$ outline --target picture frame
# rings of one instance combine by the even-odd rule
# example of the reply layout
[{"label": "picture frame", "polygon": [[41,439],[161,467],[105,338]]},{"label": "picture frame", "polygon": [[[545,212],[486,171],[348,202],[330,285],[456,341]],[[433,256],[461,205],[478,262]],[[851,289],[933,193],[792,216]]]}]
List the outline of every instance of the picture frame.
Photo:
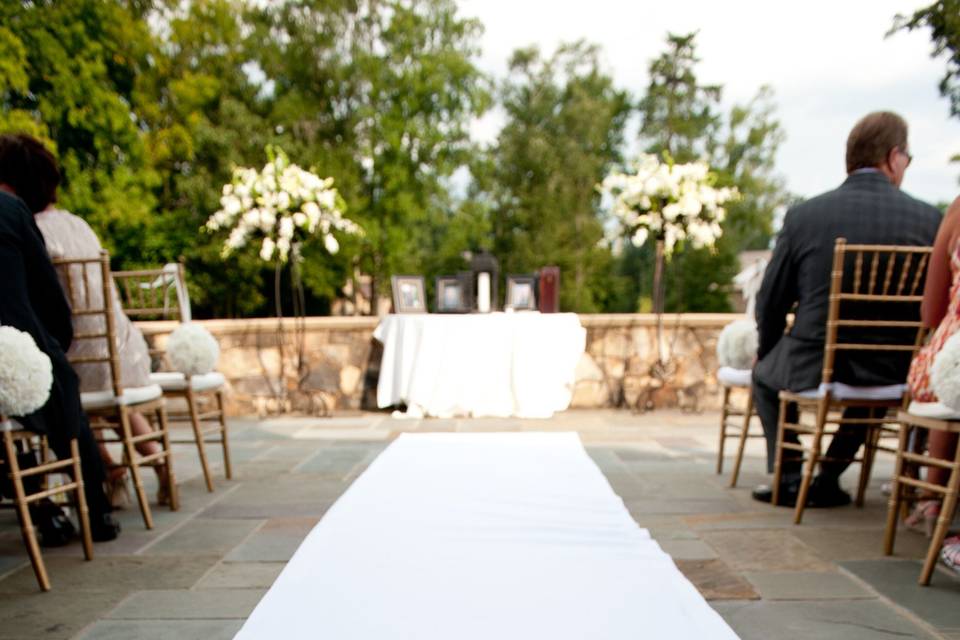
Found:
[{"label": "picture frame", "polygon": [[460,274],[456,276],[437,276],[435,280],[436,308],[437,313],[467,313],[470,309],[468,284]]},{"label": "picture frame", "polygon": [[537,310],[536,281],[536,276],[531,274],[513,274],[506,277],[506,297],[504,307],[505,309],[520,310]]},{"label": "picture frame", "polygon": [[409,275],[393,275],[391,279],[394,313],[427,313],[424,277]]}]

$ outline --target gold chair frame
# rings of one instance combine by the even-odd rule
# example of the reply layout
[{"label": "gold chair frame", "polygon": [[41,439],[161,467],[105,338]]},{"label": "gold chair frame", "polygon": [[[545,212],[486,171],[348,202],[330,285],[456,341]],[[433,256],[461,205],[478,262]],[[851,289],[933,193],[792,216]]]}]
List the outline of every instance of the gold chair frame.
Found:
[{"label": "gold chair frame", "polygon": [[[161,268],[121,271],[113,271],[113,277],[119,291],[121,306],[131,319],[147,320],[152,319],[189,321],[189,303],[186,297],[185,269],[182,263],[177,263],[175,271]],[[187,407],[187,411],[168,411],[168,422],[181,422],[190,424],[193,431],[193,439],[172,439],[171,444],[192,444],[196,446],[207,490],[214,491],[213,477],[209,467],[205,444],[222,444],[225,478],[229,480],[233,477],[230,456],[223,387],[195,391],[191,376],[185,374],[185,383],[182,389],[164,388],[164,397],[183,399]],[[151,336],[151,355],[168,369],[164,351],[153,346],[155,336]],[[215,425],[205,428],[202,423],[215,421]],[[208,407],[201,411],[200,405],[206,399]],[[171,287],[178,293],[170,296]]]},{"label": "gold chair frame", "polygon": [[[47,461],[45,454],[37,466],[24,470],[19,467],[17,442],[25,443],[28,450],[36,450],[35,441],[40,440],[40,449],[46,451],[44,437],[22,429],[13,429],[10,421],[0,414],[0,427],[2,431],[5,460],[0,460],[0,465],[4,464],[14,490],[13,504],[4,503],[0,506],[16,510],[24,542],[39,586],[42,591],[50,591],[51,585],[40,549],[29,508],[30,503],[54,496],[74,493],[72,504],[76,507],[85,559],[89,561],[93,559],[93,546],[79,453],[76,438],[70,441],[71,457],[63,460]],[[27,494],[22,479],[34,476],[46,477],[55,474],[70,475],[70,481],[53,487],[44,486],[40,492]]]},{"label": "gold chair frame", "polygon": [[[91,426],[100,443],[121,443],[123,450],[123,460],[120,466],[126,466],[130,471],[145,527],[152,530],[154,524],[149,502],[145,492],[140,471],[141,466],[155,466],[166,463],[170,508],[174,511],[179,508],[179,500],[168,431],[164,398],[160,396],[146,401],[126,403],[118,400],[108,406],[92,408],[85,406],[84,410],[90,418]],[[106,340],[107,352],[105,356],[89,356],[67,355],[71,364],[106,364],[109,368],[113,398],[120,399],[124,397],[114,314],[114,290],[108,255],[104,250],[97,258],[55,259],[54,264],[57,269],[71,305],[75,327],[80,317],[102,317],[105,331],[90,333],[75,333],[74,342],[89,340]],[[154,429],[149,433],[133,436],[130,419],[133,411],[142,412]],[[160,442],[161,451],[142,457],[136,450],[136,444],[151,440]],[[102,289],[102,305],[96,305],[85,288],[94,284]],[[73,269],[78,267],[83,290],[79,288]],[[109,435],[109,429],[119,430],[119,437]],[[93,266],[99,267],[99,276],[91,275]]]},{"label": "gold chair frame", "polygon": [[[877,351],[917,353],[923,328],[918,315],[925,273],[932,247],[847,244],[845,238],[837,238],[834,249],[821,383],[826,385],[832,384],[837,351]],[[794,515],[795,525],[801,522],[815,469],[820,462],[829,460],[822,455],[822,440],[824,435],[833,435],[825,430],[827,425],[857,424],[868,430],[863,455],[850,461],[862,463],[855,504],[862,506],[874,458],[878,450],[896,451],[880,444],[881,437],[892,434],[895,430],[883,426],[896,421],[886,412],[903,407],[905,393],[896,399],[871,400],[867,399],[841,399],[834,396],[830,387],[814,398],[789,391],[781,391],[772,504],[778,504],[784,450],[799,451],[804,465]],[[913,304],[917,306],[916,320],[868,320],[842,317],[841,302],[854,302],[896,305]],[[912,330],[909,342],[876,344],[839,342],[837,331],[841,328],[894,329]],[[812,445],[784,443],[784,435],[787,430],[812,436]],[[869,417],[844,419],[841,412],[848,407],[869,408]],[[844,276],[847,257],[853,255],[852,291],[844,290]],[[798,411],[797,423],[786,423],[786,408],[789,403],[796,403]],[[803,424],[804,412],[814,414],[814,424]],[[896,262],[900,262],[899,272],[895,273]],[[887,265],[880,274],[881,262]]]},{"label": "gold chair frame", "polygon": [[[722,475],[725,450],[725,441],[730,438],[738,438],[738,445],[729,487],[735,488],[738,480],[747,439],[764,437],[763,433],[750,433],[750,426],[753,418],[757,416],[753,402],[752,386],[729,385],[721,383],[723,390],[721,413],[719,442],[716,473]],[[745,391],[747,396],[744,407],[731,402],[733,392],[738,389]],[[736,422],[730,423],[738,418]]]},{"label": "gold chair frame", "polygon": [[[944,496],[941,509],[927,552],[918,582],[922,586],[929,585],[936,565],[939,552],[953,519],[960,488],[960,445],[955,452],[953,460],[937,458],[921,451],[910,451],[910,433],[919,429],[936,430],[960,434],[960,420],[948,420],[915,415],[901,410],[897,417],[900,424],[896,463],[889,502],[884,542],[884,555],[893,554],[898,518],[908,500],[907,490],[922,489]],[[948,483],[944,486],[920,480],[918,475],[908,471],[908,464],[911,468],[936,466],[950,471]]]}]

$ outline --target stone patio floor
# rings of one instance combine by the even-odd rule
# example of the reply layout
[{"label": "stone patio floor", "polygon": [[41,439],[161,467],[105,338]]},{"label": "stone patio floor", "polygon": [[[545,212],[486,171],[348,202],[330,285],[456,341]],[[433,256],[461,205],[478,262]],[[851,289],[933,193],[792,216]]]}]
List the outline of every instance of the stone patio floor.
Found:
[{"label": "stone patio floor", "polygon": [[[136,638],[219,639],[233,636],[305,536],[337,498],[398,433],[405,431],[576,431],[639,525],[647,528],[712,605],[744,639],[843,638],[960,638],[960,578],[939,568],[930,587],[916,586],[926,542],[921,533],[899,532],[895,557],[883,557],[881,547],[887,501],[879,489],[892,472],[892,459],[880,454],[865,506],[807,511],[802,525],[792,525],[791,510],[755,503],[749,489],[764,480],[761,440],[750,440],[738,489],[727,489],[730,456],[722,476],[715,474],[718,415],[661,411],[642,415],[612,411],[568,411],[549,420],[480,419],[399,421],[379,412],[322,418],[233,419],[231,429],[235,479],[223,480],[219,451],[210,449],[218,475],[215,493],[205,491],[193,447],[179,444],[175,463],[183,497],[180,512],[155,507],[156,529],[145,530],[135,505],[119,513],[125,531],[117,541],[95,545],[95,561],[84,563],[79,543],[43,552],[54,587],[50,593],[39,593],[11,512],[0,513],[0,638]],[[843,480],[849,489],[855,482],[854,469]]]}]

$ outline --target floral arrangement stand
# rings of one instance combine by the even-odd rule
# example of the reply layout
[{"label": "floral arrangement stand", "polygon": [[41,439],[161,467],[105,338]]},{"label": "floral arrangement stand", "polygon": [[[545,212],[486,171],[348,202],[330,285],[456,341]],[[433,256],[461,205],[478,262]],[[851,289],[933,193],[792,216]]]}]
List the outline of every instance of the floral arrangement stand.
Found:
[{"label": "floral arrangement stand", "polygon": [[304,294],[301,273],[301,250],[304,243],[320,237],[327,252],[335,255],[341,246],[335,234],[361,235],[363,230],[354,222],[343,215],[344,201],[334,186],[332,177],[323,178],[291,162],[281,148],[269,146],[265,149],[269,160],[260,170],[244,167],[234,168],[231,182],[223,186],[219,209],[206,222],[205,229],[210,232],[228,231],[221,253],[224,259],[252,244],[257,247],[259,256],[263,261],[274,265],[274,295],[277,320],[276,343],[280,352],[278,377],[275,382],[265,370],[264,377],[274,397],[273,408],[281,412],[291,407],[290,390],[286,382],[285,337],[281,299],[281,272],[289,262],[297,344],[295,350],[297,380],[302,383],[307,375],[304,353]]},{"label": "floral arrangement stand", "polygon": [[635,246],[641,246],[652,238],[655,242],[655,264],[653,278],[653,310],[657,317],[656,342],[657,357],[649,372],[650,385],[646,392],[639,395],[635,410],[644,411],[654,408],[656,392],[677,372],[669,351],[664,355],[663,334],[664,294],[663,277],[665,266],[678,244],[688,243],[695,248],[714,247],[723,232],[722,226],[726,213],[723,205],[740,196],[735,188],[717,186],[718,177],[704,161],[676,163],[666,154],[663,159],[653,154],[643,154],[623,172],[616,171],[609,174],[600,186],[601,192],[611,198],[613,216],[621,230]]}]

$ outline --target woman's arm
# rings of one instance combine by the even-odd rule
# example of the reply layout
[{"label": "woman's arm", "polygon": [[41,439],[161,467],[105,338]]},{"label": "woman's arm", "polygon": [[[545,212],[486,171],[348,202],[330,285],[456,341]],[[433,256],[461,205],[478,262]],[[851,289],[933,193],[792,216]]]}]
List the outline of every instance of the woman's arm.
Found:
[{"label": "woman's arm", "polygon": [[945,316],[949,303],[949,293],[952,283],[951,260],[950,252],[956,241],[960,227],[960,198],[957,198],[949,208],[939,229],[935,242],[928,270],[921,309],[921,315],[924,326],[928,328],[936,328]]}]

